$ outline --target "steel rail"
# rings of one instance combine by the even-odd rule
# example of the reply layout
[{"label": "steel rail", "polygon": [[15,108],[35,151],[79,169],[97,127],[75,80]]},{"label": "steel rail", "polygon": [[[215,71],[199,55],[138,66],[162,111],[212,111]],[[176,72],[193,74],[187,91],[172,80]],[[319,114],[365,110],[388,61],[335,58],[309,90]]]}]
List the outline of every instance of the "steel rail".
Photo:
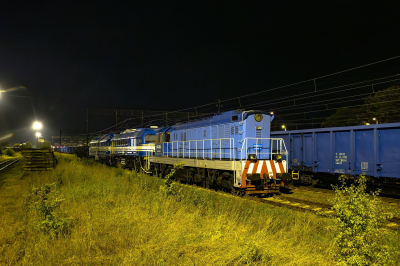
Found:
[{"label": "steel rail", "polygon": [[[324,193],[333,195],[335,193],[334,190],[333,190],[329,188],[323,189],[325,188],[319,188],[303,186],[298,186],[300,187],[294,187],[300,190],[313,192],[320,193]],[[400,207],[400,199],[397,198],[380,196],[378,197],[385,203],[391,205],[399,205]],[[400,195],[394,195],[397,197]],[[385,193],[380,193],[383,194]],[[385,195],[387,195],[386,193]]]},{"label": "steel rail", "polygon": [[0,166],[1,165],[9,161],[10,161],[10,159],[2,162],[0,162]]},{"label": "steel rail", "polygon": [[1,168],[0,167],[0,171],[4,170],[5,169],[16,162],[22,159],[20,158],[19,158],[15,160],[5,166]]}]

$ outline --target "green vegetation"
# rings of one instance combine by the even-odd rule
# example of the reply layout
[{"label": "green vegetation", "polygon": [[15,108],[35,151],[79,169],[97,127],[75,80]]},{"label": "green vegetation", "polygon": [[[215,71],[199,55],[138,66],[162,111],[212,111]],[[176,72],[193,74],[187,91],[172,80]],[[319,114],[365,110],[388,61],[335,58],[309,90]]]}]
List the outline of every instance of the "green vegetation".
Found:
[{"label": "green vegetation", "polygon": [[40,149],[51,149],[52,147],[50,142],[49,141],[45,141],[43,142],[39,142],[38,147]]},{"label": "green vegetation", "polygon": [[164,186],[160,186],[160,192],[166,196],[179,196],[181,190],[177,188],[176,183],[173,182],[173,178],[176,172],[184,167],[184,162],[180,162],[182,163],[175,163],[173,167],[169,173],[165,176],[165,181]]},{"label": "green vegetation", "polygon": [[366,177],[362,174],[357,180],[357,187],[353,184],[346,186],[346,176],[342,175],[340,179],[342,183],[341,186],[333,186],[335,190],[335,197],[332,203],[334,204],[333,208],[336,212],[334,229],[335,235],[334,244],[338,248],[333,250],[333,254],[338,260],[338,265],[355,265],[359,266],[370,265],[386,265],[395,263],[391,259],[390,252],[390,247],[384,241],[394,233],[388,229],[380,228],[385,224],[387,219],[393,216],[382,203],[378,196],[380,191],[374,192],[370,194],[366,193]]},{"label": "green vegetation", "polygon": [[2,151],[2,154],[7,156],[11,157],[15,155],[15,151],[13,149],[9,148],[5,149]]},{"label": "green vegetation", "polygon": [[21,148],[32,148],[32,144],[28,141],[24,143],[21,145]]},{"label": "green vegetation", "polygon": [[46,184],[40,188],[33,188],[32,193],[28,196],[28,200],[29,206],[33,211],[36,211],[37,217],[36,228],[43,232],[52,236],[57,236],[61,233],[68,233],[71,223],[72,219],[71,217],[63,218],[59,217],[59,214],[55,212],[60,206],[65,199],[63,197],[55,188],[57,184],[60,184],[60,182],[56,182],[52,184]]},{"label": "green vegetation", "polygon": [[75,153],[78,158],[88,158],[89,156],[89,146],[85,145],[81,146],[80,146],[76,148]]},{"label": "green vegetation", "polygon": [[[329,227],[334,225],[333,220],[310,213],[295,211],[200,188],[172,183],[180,191],[179,196],[166,196],[159,187],[165,187],[165,180],[122,169],[109,167],[84,158],[80,159],[73,155],[57,154],[59,164],[55,170],[47,172],[23,174],[17,172],[1,176],[2,182],[0,189],[0,265],[218,265],[335,265],[334,257],[329,251],[335,236]],[[38,230],[37,224],[48,210],[58,217],[71,217],[73,222],[64,227],[69,230],[59,230],[57,234],[51,235],[50,231]],[[47,191],[46,195],[54,194],[49,208],[43,211],[39,208],[32,211],[33,202],[40,202],[41,198],[32,202],[32,188],[41,188]],[[386,243],[395,250],[400,250],[400,243],[398,235],[387,235]],[[394,253],[394,260],[400,260],[400,254]],[[47,189],[45,184],[54,184]]]},{"label": "green vegetation", "polygon": [[400,86],[393,86],[377,92],[366,98],[363,105],[359,107],[345,107],[337,109],[336,113],[327,118],[326,121],[321,124],[324,127],[349,126],[360,125],[364,125],[367,123],[377,123],[371,119],[376,118],[379,123],[391,123],[400,121],[400,111],[399,107],[400,95]]}]

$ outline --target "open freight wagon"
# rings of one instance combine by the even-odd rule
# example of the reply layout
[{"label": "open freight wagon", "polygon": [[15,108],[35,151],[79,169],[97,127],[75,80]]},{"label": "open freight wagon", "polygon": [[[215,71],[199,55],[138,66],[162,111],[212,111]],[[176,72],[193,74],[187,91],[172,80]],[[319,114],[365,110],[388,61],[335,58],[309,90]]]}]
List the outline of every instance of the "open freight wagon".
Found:
[{"label": "open freight wagon", "polygon": [[364,173],[368,176],[378,178],[384,178],[398,183],[400,176],[400,123],[391,123],[389,124],[379,124],[360,126],[325,128],[287,131],[277,131],[271,132],[271,137],[284,139],[289,151],[288,160],[289,168],[292,174],[292,178],[297,179],[300,177],[305,180],[311,177],[313,173],[330,174],[345,174],[354,176]]}]

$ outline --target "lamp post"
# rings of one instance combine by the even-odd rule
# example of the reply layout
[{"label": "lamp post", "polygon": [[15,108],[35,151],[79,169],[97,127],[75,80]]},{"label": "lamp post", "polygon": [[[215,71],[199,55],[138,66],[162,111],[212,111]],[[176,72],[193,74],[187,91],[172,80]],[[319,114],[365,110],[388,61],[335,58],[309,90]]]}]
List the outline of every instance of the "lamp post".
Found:
[{"label": "lamp post", "polygon": [[37,121],[36,120],[33,124],[32,128],[35,130],[36,130],[37,144],[37,148],[38,146],[38,140],[41,135],[40,131],[39,133],[38,130],[42,128],[42,123]]},{"label": "lamp post", "polygon": [[374,117],[374,118],[371,119],[376,122],[377,125],[378,123],[378,119]]},{"label": "lamp post", "polygon": [[36,132],[36,134],[35,134],[37,138],[37,149],[38,147],[38,140],[41,135],[41,133],[40,132]]},{"label": "lamp post", "polygon": [[282,125],[282,127],[284,130],[285,132],[286,130],[286,126],[284,125]]}]

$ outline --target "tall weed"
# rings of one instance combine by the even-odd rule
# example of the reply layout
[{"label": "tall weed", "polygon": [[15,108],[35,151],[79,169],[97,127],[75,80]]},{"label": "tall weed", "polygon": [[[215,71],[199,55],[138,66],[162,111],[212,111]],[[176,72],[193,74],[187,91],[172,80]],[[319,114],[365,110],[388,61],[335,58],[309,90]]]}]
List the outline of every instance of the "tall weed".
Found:
[{"label": "tall weed", "polygon": [[36,211],[38,218],[35,224],[35,228],[43,232],[52,236],[56,236],[62,233],[68,233],[71,225],[72,219],[71,217],[62,218],[55,212],[57,208],[59,208],[61,204],[64,200],[63,196],[57,191],[52,188],[61,182],[51,184],[46,184],[39,188],[33,188],[31,193],[29,196],[29,200],[30,206],[32,210]]},{"label": "tall weed", "polygon": [[173,178],[176,172],[184,167],[184,163],[183,161],[179,163],[175,163],[173,167],[169,173],[165,176],[165,181],[164,186],[160,186],[160,192],[168,197],[171,196],[177,196],[181,192],[173,182]]},{"label": "tall weed", "polygon": [[335,193],[335,198],[331,201],[334,205],[333,208],[336,212],[334,230],[336,236],[334,240],[335,249],[332,254],[338,259],[338,265],[355,265],[359,266],[370,265],[387,265],[393,263],[391,259],[389,246],[384,244],[384,240],[388,236],[389,232],[382,228],[387,219],[393,216],[383,205],[378,196],[380,191],[370,193],[369,195],[366,191],[366,186],[367,178],[362,175],[355,181],[357,185],[352,184],[349,188],[345,182],[346,176],[340,176],[341,185],[333,186]]}]

